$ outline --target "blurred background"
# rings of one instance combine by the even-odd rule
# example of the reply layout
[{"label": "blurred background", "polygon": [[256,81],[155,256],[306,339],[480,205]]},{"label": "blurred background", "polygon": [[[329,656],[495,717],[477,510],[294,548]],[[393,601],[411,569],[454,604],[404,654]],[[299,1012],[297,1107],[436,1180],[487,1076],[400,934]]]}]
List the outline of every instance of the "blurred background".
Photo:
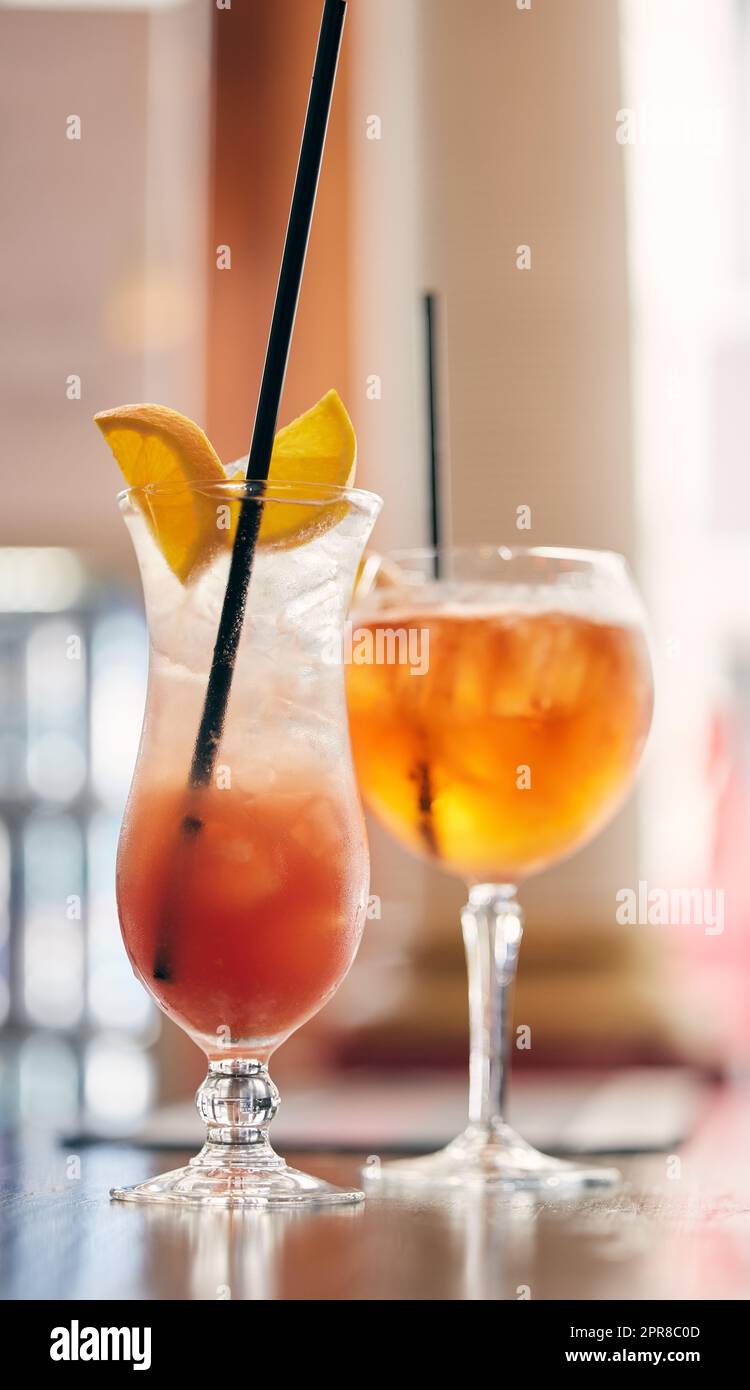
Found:
[{"label": "blurred background", "polygon": [[[335,383],[349,406],[359,437],[359,482],[385,497],[376,547],[425,544],[429,530],[423,292],[437,294],[443,533],[454,541],[609,547],[628,555],[650,609],[658,697],[655,727],[638,793],[595,844],[524,889],[527,924],[515,1015],[533,1031],[518,1070],[564,1065],[688,1064],[713,1072],[739,1072],[750,1060],[750,881],[746,870],[750,830],[750,471],[750,0],[355,0],[349,20],[281,418],[292,419]],[[145,683],[145,633],[135,561],[114,501],[117,473],[90,416],[125,400],[165,402],[201,422],[225,462],[247,450],[319,20],[319,1],[101,0],[0,0],[2,243],[2,510],[0,516],[0,1083],[5,1117],[44,1112],[109,1130],[132,1126],[156,1103],[187,1095],[202,1074],[201,1056],[155,1009],[132,976],[120,942],[113,893],[116,836],[137,746]],[[458,922],[462,885],[416,862],[372,826],[373,890],[382,900],[354,970],[334,1002],[278,1055],[276,1079],[367,1067],[454,1074],[465,1087],[466,988]],[[617,925],[616,892],[648,887],[724,890],[724,931],[708,935],[704,925]],[[531,530],[516,531],[521,507],[530,507]]]}]

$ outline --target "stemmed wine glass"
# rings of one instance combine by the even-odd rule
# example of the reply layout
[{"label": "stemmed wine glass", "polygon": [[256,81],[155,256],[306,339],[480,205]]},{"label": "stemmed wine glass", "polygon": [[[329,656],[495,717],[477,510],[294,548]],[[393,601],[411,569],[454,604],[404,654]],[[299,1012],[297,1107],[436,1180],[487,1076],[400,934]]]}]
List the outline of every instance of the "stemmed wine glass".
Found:
[{"label": "stemmed wine glass", "polygon": [[561,1161],[538,1152],[513,1131],[506,1119],[512,990],[524,922],[516,891],[526,878],[578,850],[610,820],[632,782],[651,722],[652,680],[642,605],[623,557],[598,551],[480,547],[396,552],[384,558],[371,591],[360,598],[352,618],[352,658],[347,674],[349,711],[356,768],[363,794],[372,811],[405,847],[465,879],[469,895],[461,917],[468,966],[470,1033],[469,1125],[440,1153],[368,1167],[364,1173],[371,1182],[485,1184],[527,1188],[605,1186],[619,1179],[615,1170]]}]

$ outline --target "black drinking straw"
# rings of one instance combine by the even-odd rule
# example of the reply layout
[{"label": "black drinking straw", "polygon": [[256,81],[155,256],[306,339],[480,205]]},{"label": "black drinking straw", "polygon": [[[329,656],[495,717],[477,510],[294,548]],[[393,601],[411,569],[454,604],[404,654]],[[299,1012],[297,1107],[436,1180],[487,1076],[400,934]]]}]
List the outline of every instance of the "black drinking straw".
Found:
[{"label": "black drinking straw", "polygon": [[428,464],[430,514],[430,538],[434,553],[433,567],[434,577],[438,579],[440,572],[440,548],[441,540],[440,509],[440,448],[437,362],[435,341],[436,333],[437,302],[434,293],[429,292],[424,294],[426,389]]},{"label": "black drinking straw", "polygon": [[[213,654],[203,710],[195,743],[189,777],[189,789],[198,789],[210,783],[223,730],[243,621],[256,544],[262,516],[262,498],[268,474],[316,196],[346,10],[346,0],[325,0],[279,277],[245,478],[260,485],[251,496],[246,491],[241,501],[228,578]],[[154,965],[154,978],[171,979],[170,949],[171,913],[165,913]],[[203,829],[200,817],[189,810],[181,822],[182,839],[188,842]]]},{"label": "black drinking straw", "polygon": [[[436,341],[437,298],[433,292],[425,292],[421,298],[424,315],[425,399],[427,433],[427,476],[430,517],[430,539],[432,550],[432,575],[437,580],[440,576],[440,553],[441,535],[440,512],[440,452],[438,379]],[[425,756],[418,759],[409,775],[416,786],[419,833],[427,850],[439,859],[440,853],[433,817],[433,784],[430,764],[425,751]]]},{"label": "black drinking straw", "polygon": [[[315,201],[346,9],[346,0],[325,0],[293,195],[245,478],[263,484],[268,474]],[[222,733],[240,636],[262,510],[260,497],[244,495],[241,503],[230,568],[205,699],[190,771],[190,786],[195,787],[209,783]]]}]

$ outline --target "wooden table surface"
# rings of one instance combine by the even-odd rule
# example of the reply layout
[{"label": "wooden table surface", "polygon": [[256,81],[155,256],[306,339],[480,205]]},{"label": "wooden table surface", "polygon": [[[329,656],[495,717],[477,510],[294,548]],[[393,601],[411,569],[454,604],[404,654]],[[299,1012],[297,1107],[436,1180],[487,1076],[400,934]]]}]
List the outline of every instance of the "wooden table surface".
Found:
[{"label": "wooden table surface", "polygon": [[[737,1088],[714,1091],[696,1133],[678,1155],[650,1155],[617,1162],[627,1181],[618,1193],[569,1202],[541,1201],[522,1195],[485,1196],[470,1193],[416,1198],[371,1197],[364,1205],[315,1214],[207,1211],[121,1205],[107,1200],[110,1184],[135,1182],[186,1160],[181,1156],[103,1145],[83,1149],[78,1155],[29,1141],[4,1141],[0,1198],[0,1293],[4,1299],[71,1299],[510,1300],[525,1296],[534,1299],[747,1299],[750,1295],[750,1091]],[[342,1184],[356,1181],[357,1159],[295,1155],[292,1162]]]}]

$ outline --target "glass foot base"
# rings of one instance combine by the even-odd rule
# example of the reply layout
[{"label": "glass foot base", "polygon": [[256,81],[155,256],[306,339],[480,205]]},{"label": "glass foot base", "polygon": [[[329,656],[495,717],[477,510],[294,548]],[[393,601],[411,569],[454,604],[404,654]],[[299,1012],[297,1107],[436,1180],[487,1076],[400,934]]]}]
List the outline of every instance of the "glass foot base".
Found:
[{"label": "glass foot base", "polygon": [[223,1208],[245,1207],[270,1209],[357,1203],[364,1199],[364,1193],[357,1189],[343,1189],[290,1167],[277,1154],[269,1161],[251,1151],[241,1154],[216,1153],[217,1145],[206,1145],[203,1151],[187,1165],[131,1187],[111,1189],[110,1195],[114,1200],[130,1202],[165,1203]]},{"label": "glass foot base", "polygon": [[612,1188],[622,1181],[617,1169],[569,1162],[543,1154],[524,1141],[510,1126],[504,1124],[488,1129],[473,1125],[442,1150],[419,1158],[369,1163],[362,1174],[368,1186],[385,1188],[454,1187],[481,1188],[487,1190],[525,1190],[547,1195],[569,1196],[581,1191]]}]

